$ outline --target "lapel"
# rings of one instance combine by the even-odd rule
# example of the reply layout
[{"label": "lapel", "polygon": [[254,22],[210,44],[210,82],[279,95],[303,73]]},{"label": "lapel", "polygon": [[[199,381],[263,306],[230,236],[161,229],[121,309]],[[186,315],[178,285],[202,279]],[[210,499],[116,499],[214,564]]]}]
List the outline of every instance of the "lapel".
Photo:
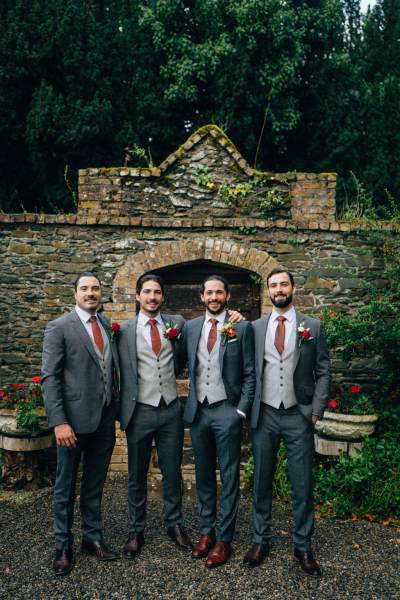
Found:
[{"label": "lapel", "polygon": [[188,338],[188,350],[190,347],[191,353],[189,357],[191,370],[194,372],[196,359],[197,350],[199,343],[203,325],[205,320],[204,315],[203,317],[194,322],[191,328],[191,335],[189,340]]},{"label": "lapel", "polygon": [[100,364],[94,348],[91,339],[77,313],[74,309],[71,313],[72,324],[78,337],[80,338],[82,345],[89,353],[95,362],[96,366],[101,370]]},{"label": "lapel", "polygon": [[305,320],[305,315],[296,310],[296,321],[295,328],[296,326],[295,335],[295,343],[294,358],[294,362],[293,373],[296,368],[300,357],[299,337],[298,328],[301,322]]},{"label": "lapel", "polygon": [[262,373],[263,367],[265,348],[267,330],[269,321],[271,314],[268,314],[261,318],[256,330],[256,342],[257,354],[256,358],[258,363],[258,367],[259,373]]},{"label": "lapel", "polygon": [[98,314],[98,318],[103,328],[106,333],[110,346],[110,348],[113,360],[113,363],[116,367],[118,364],[118,358],[114,340],[111,339],[111,335],[110,324],[105,319],[102,315]]},{"label": "lapel", "polygon": [[[222,377],[223,367],[223,362],[227,346],[227,342],[226,340],[224,344],[221,338],[220,342],[219,351],[219,363],[221,375]],[[226,315],[224,320],[224,324],[229,323],[229,318],[228,313],[226,310]]]},{"label": "lapel", "polygon": [[[167,342],[168,340],[172,349],[174,362],[175,370],[176,371],[178,367],[177,364],[176,347],[178,342],[177,340],[173,341],[167,339]],[[171,315],[165,314],[161,314],[161,318],[163,323],[165,327],[166,330],[166,326],[168,322],[169,323],[173,321],[171,317]]]},{"label": "lapel", "polygon": [[127,329],[127,341],[128,349],[130,360],[130,362],[133,367],[135,374],[137,371],[137,348],[136,344],[137,324],[137,315],[129,322]]}]

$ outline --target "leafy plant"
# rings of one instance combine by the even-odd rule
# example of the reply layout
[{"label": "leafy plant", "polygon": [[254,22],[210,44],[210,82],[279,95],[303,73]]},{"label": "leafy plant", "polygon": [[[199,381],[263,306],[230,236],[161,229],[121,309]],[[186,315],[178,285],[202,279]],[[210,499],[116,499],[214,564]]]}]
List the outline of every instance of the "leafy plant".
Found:
[{"label": "leafy plant", "polygon": [[357,385],[346,386],[339,384],[334,391],[334,397],[328,402],[328,410],[335,412],[358,415],[374,414],[375,410],[374,404],[370,398],[364,393],[362,391],[361,387]]},{"label": "leafy plant", "polygon": [[207,188],[212,189],[215,187],[215,183],[213,181],[208,167],[204,165],[200,165],[193,171],[196,177],[196,181],[197,185],[200,185]]},{"label": "leafy plant", "polygon": [[259,205],[259,209],[262,216],[269,216],[271,212],[277,208],[281,207],[285,205],[285,200],[282,196],[277,189],[272,188],[267,191],[264,198],[260,200]]},{"label": "leafy plant", "polygon": [[34,376],[31,383],[28,386],[22,383],[15,383],[0,390],[0,408],[16,409],[16,424],[18,429],[25,429],[33,435],[37,435],[40,430],[40,418],[43,414],[43,399],[41,389],[39,376]]},{"label": "leafy plant", "polygon": [[240,226],[237,231],[241,234],[248,235],[256,234],[258,230],[257,227],[252,227]]}]

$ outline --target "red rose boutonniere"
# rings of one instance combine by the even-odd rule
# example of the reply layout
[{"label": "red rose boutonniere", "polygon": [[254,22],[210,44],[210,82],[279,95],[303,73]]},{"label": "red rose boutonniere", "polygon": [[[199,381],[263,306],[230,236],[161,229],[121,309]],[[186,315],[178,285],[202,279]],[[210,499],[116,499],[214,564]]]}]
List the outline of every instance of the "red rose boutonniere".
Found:
[{"label": "red rose boutonniere", "polygon": [[172,322],[169,322],[165,324],[165,326],[164,337],[172,341],[178,340],[180,337],[181,333],[177,324]]},{"label": "red rose boutonniere", "polygon": [[117,322],[111,324],[110,336],[111,340],[115,339],[113,338],[119,335],[120,331],[120,327],[119,323],[115,323]]},{"label": "red rose boutonniere", "polygon": [[305,325],[305,321],[301,322],[297,330],[299,335],[299,346],[300,348],[304,341],[305,342],[313,340],[313,337],[311,333],[310,328],[306,328]]},{"label": "red rose boutonniere", "polygon": [[237,337],[236,326],[235,324],[230,321],[229,321],[223,325],[218,331],[220,332],[221,336],[221,340],[222,344],[226,344],[229,340]]}]

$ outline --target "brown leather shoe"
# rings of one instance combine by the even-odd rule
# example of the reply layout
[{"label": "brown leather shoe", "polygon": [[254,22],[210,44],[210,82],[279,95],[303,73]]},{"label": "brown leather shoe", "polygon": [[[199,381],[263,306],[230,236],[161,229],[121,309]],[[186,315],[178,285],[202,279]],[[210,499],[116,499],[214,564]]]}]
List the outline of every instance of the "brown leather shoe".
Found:
[{"label": "brown leather shoe", "polygon": [[169,538],[173,540],[178,547],[185,550],[192,550],[193,544],[191,540],[183,528],[180,524],[176,524],[176,525],[167,529],[167,534]]},{"label": "brown leather shoe", "polygon": [[268,555],[270,550],[270,546],[268,542],[264,544],[254,544],[247,552],[244,557],[243,562],[244,566],[249,568],[253,568],[262,564],[262,563]]},{"label": "brown leather shoe", "polygon": [[318,564],[315,560],[313,556],[312,551],[307,551],[303,552],[295,548],[294,551],[294,557],[298,560],[301,567],[304,572],[308,575],[312,577],[321,577],[322,575],[320,568]]},{"label": "brown leather shoe", "polygon": [[215,544],[216,538],[215,540],[215,535],[212,531],[212,533],[201,536],[199,542],[193,547],[191,555],[193,559],[194,558],[198,559],[206,557],[211,549]]},{"label": "brown leather shoe", "polygon": [[129,533],[127,542],[125,544],[123,550],[123,556],[128,559],[132,559],[139,555],[140,551],[144,544],[144,535],[142,531],[138,533]]},{"label": "brown leather shoe", "polygon": [[229,542],[217,541],[215,545],[209,553],[205,565],[208,568],[214,568],[219,566],[223,564],[230,558],[231,554],[231,546]]},{"label": "brown leather shoe", "polygon": [[81,553],[86,554],[95,555],[98,561],[109,561],[114,560],[118,558],[118,554],[107,547],[102,540],[91,541],[83,539],[81,546]]},{"label": "brown leather shoe", "polygon": [[53,567],[54,573],[58,576],[67,574],[72,570],[74,566],[74,561],[72,549],[56,549],[55,558],[53,562]]}]

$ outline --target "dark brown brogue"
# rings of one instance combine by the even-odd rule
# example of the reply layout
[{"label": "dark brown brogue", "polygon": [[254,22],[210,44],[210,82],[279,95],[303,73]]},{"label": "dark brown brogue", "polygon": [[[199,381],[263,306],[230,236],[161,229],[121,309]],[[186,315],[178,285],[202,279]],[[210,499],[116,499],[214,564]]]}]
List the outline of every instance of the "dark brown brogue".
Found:
[{"label": "dark brown brogue", "polygon": [[317,578],[322,576],[322,574],[319,565],[315,559],[314,559],[312,551],[301,551],[296,548],[294,550],[294,557],[298,560],[301,567],[304,572],[309,576]]},{"label": "dark brown brogue", "polygon": [[194,558],[198,559],[206,557],[211,549],[215,544],[216,539],[214,533],[209,533],[211,534],[202,535],[198,543],[193,547],[191,555],[193,559]]},{"label": "dark brown brogue", "polygon": [[123,556],[128,559],[132,559],[139,555],[140,551],[144,544],[144,535],[142,531],[138,533],[129,533],[127,542],[125,544],[123,550]]},{"label": "dark brown brogue", "polygon": [[54,573],[58,576],[66,575],[73,569],[74,565],[74,561],[72,549],[56,549],[55,558],[53,562],[53,567]]},{"label": "dark brown brogue", "polygon": [[230,558],[231,554],[231,546],[229,542],[217,541],[215,545],[209,553],[205,564],[207,568],[214,568],[223,565]]},{"label": "dark brown brogue", "polygon": [[176,524],[176,525],[167,529],[167,534],[170,539],[173,540],[178,547],[185,550],[192,550],[193,544],[191,540],[183,528],[180,524]]},{"label": "dark brown brogue", "polygon": [[102,540],[91,541],[83,539],[81,546],[81,552],[84,554],[95,555],[98,561],[109,561],[114,560],[118,558],[118,554],[107,547]]},{"label": "dark brown brogue", "polygon": [[244,557],[243,562],[244,566],[249,568],[253,568],[261,565],[270,552],[270,547],[268,542],[264,544],[254,544],[247,552]]}]

